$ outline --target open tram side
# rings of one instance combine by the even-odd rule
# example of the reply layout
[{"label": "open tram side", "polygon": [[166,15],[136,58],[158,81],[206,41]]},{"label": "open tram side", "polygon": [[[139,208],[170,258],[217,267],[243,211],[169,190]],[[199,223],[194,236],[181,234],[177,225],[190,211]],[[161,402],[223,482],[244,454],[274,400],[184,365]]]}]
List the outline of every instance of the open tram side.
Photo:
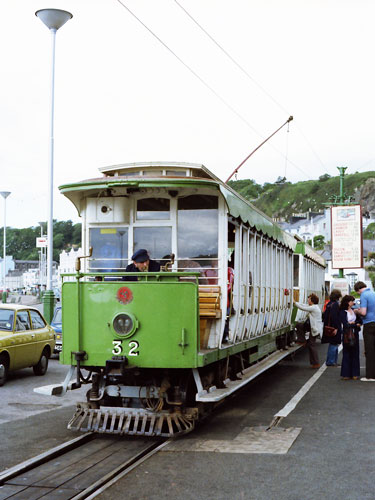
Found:
[{"label": "open tram side", "polygon": [[[65,391],[75,368],[78,377],[72,388],[81,385],[81,367],[93,372],[86,403],[79,404],[70,424],[71,428],[114,433],[170,436],[191,430],[195,422],[218,402],[293,350],[293,295],[302,301],[313,291],[321,296],[324,282],[324,260],[309,247],[285,232],[201,165],[174,163],[151,163],[114,166],[102,169],[103,177],[60,187],[61,191],[74,203],[83,219],[82,239],[85,255],[75,275],[65,275],[62,290],[63,330],[63,348],[60,360],[72,367],[61,391]],[[147,248],[152,259],[160,261],[163,270],[156,273],[136,273],[137,281],[123,281],[129,274],[124,272],[132,254],[140,248]]]}]

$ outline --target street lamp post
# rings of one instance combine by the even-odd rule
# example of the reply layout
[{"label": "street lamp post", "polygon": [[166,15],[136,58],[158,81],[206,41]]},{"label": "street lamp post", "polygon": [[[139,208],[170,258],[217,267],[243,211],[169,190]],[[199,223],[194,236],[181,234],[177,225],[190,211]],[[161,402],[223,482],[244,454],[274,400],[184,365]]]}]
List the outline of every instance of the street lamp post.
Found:
[{"label": "street lamp post", "polygon": [[4,200],[4,223],[3,244],[3,290],[2,301],[5,302],[6,300],[6,199],[11,193],[7,191],[0,192],[0,193]]},{"label": "street lamp post", "polygon": [[[44,284],[44,279],[45,273],[44,271],[45,267],[44,248],[42,245],[40,248],[40,279],[41,291]],[[43,238],[43,222],[39,222],[39,223],[41,230],[41,238]]]},{"label": "street lamp post", "polygon": [[66,11],[57,9],[43,9],[37,11],[35,14],[46,26],[50,31],[52,38],[51,80],[50,117],[49,172],[49,215],[47,229],[47,276],[46,291],[43,297],[43,308],[44,314],[48,322],[52,320],[54,305],[54,296],[52,282],[53,250],[53,177],[54,155],[54,91],[55,69],[55,43],[57,30],[63,26],[66,22],[72,18],[72,14]]}]

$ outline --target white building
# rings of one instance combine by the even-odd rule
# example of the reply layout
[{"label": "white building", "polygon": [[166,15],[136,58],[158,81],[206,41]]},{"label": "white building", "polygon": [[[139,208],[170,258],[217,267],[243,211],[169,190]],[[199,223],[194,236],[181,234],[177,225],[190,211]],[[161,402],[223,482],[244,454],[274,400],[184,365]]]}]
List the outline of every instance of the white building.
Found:
[{"label": "white building", "polygon": [[[330,208],[326,208],[323,214],[306,214],[306,217],[299,220],[293,223],[280,223],[281,228],[292,235],[296,234],[306,241],[309,240],[313,241],[314,236],[323,235],[325,243],[331,242],[331,213]],[[369,217],[362,216],[362,222],[363,230],[365,230],[370,223],[375,222],[371,213],[371,217],[369,213]]]},{"label": "white building", "polygon": [[[81,248],[76,249],[72,248],[69,252],[63,251],[60,255],[60,264],[58,268],[58,281],[60,289],[62,283],[61,274],[71,273],[75,273],[75,266],[77,257],[83,256],[83,252]],[[68,278],[64,278],[64,280],[68,280],[72,281],[74,280],[73,276]]]},{"label": "white building", "polygon": [[[12,256],[10,256],[6,255],[5,264],[5,275],[6,277],[9,272],[10,271],[14,271],[15,269],[15,262]],[[1,279],[1,283],[4,283],[3,270],[3,258],[0,258],[0,267]],[[6,284],[6,288],[10,288],[10,287],[7,279]]]},{"label": "white building", "polygon": [[331,240],[331,222],[330,209],[326,209],[324,214],[307,214],[307,217],[300,219],[293,223],[284,223],[280,224],[283,229],[291,234],[296,234],[301,237],[304,241],[311,240],[316,236],[320,235],[324,235],[324,241],[327,242]]}]

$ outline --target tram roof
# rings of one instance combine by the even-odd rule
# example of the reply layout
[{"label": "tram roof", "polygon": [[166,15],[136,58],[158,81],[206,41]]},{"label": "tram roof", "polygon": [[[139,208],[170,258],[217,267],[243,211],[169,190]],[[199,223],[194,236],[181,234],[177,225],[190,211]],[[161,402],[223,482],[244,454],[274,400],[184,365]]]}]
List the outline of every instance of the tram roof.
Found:
[{"label": "tram roof", "polygon": [[109,166],[98,169],[104,175],[99,178],[84,180],[76,183],[59,186],[60,191],[70,199],[80,214],[81,210],[82,191],[88,195],[97,195],[101,191],[122,186],[127,187],[160,187],[161,184],[171,188],[186,187],[190,185],[205,187],[214,187],[220,190],[226,202],[230,215],[253,227],[295,251],[297,241],[293,236],[285,232],[272,220],[201,164],[176,162],[136,162]]}]

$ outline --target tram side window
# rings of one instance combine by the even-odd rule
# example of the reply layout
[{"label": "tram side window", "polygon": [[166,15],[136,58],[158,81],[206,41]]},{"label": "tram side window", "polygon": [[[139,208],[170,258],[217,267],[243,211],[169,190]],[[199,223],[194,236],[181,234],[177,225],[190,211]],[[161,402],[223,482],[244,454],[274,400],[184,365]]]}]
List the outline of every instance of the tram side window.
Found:
[{"label": "tram side window", "polygon": [[217,284],[218,250],[218,197],[209,195],[192,195],[190,196],[178,198],[177,228],[177,238],[178,266],[179,270],[201,271],[200,284]]},{"label": "tram side window", "polygon": [[93,249],[92,257],[90,260],[90,270],[94,269],[103,272],[108,271],[110,272],[125,269],[128,264],[128,228],[91,228],[89,232],[90,245]]},{"label": "tram side window", "polygon": [[137,207],[136,216],[137,220],[170,220],[170,200],[165,198],[145,198],[143,199],[137,200]]},{"label": "tram side window", "polygon": [[295,255],[297,254],[293,255],[293,285],[294,287],[298,287],[299,285],[299,255]]}]

